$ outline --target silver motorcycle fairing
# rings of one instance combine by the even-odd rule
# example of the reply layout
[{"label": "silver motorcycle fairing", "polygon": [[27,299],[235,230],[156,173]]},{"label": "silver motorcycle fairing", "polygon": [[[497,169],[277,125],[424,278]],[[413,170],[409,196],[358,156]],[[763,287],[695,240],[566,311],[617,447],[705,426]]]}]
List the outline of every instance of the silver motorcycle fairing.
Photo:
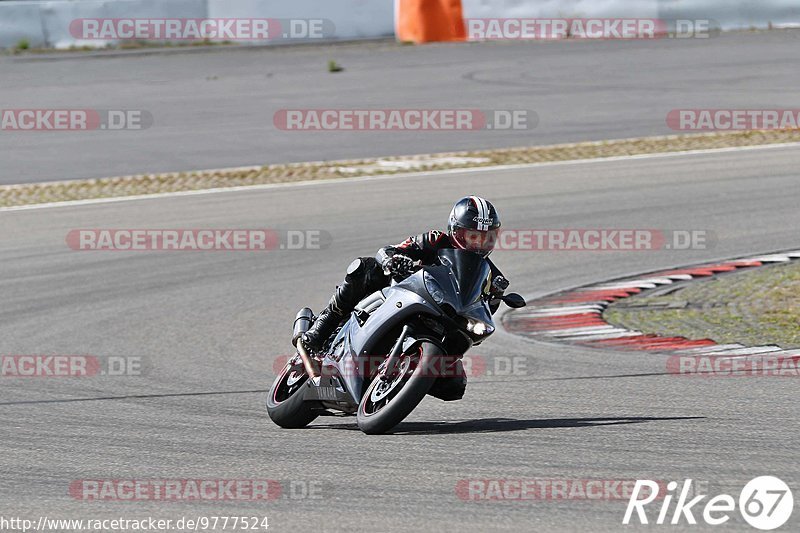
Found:
[{"label": "silver motorcycle fairing", "polygon": [[[323,374],[337,374],[356,405],[360,402],[367,383],[367,377],[359,369],[368,368],[370,356],[375,345],[382,340],[389,331],[406,321],[409,317],[424,314],[436,317],[442,315],[437,307],[415,292],[409,289],[421,287],[425,292],[421,271],[398,284],[383,290],[385,302],[374,311],[362,326],[354,312],[336,336],[331,345],[330,354],[326,355],[323,361]],[[403,347],[411,346],[407,340]]]}]

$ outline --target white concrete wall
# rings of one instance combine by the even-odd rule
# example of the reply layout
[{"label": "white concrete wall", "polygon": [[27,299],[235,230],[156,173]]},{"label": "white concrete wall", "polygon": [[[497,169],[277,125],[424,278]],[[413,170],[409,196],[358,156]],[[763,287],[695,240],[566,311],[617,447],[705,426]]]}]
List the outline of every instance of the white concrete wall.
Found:
[{"label": "white concrete wall", "polygon": [[657,18],[659,0],[461,0],[465,18],[555,18],[616,17],[641,18]]},{"label": "white concrete wall", "polygon": [[800,22],[800,0],[660,0],[659,18],[668,19],[698,19],[707,18],[712,19],[720,23],[722,29],[764,28],[771,23],[776,26],[797,26]]},{"label": "white concrete wall", "polygon": [[[333,23],[336,39],[375,38],[393,35],[394,0],[0,0],[0,47],[12,47],[25,37],[33,47],[46,46],[64,47],[99,43],[77,41],[69,33],[69,21],[78,18],[116,17],[185,18],[217,17],[327,19]],[[792,25],[800,25],[800,0],[462,0],[465,18],[499,17],[532,17],[546,18],[569,17],[612,17],[681,19],[711,19],[720,23],[723,29]]]},{"label": "white concrete wall", "polygon": [[515,18],[519,17],[538,18],[550,18],[573,17],[577,18],[598,17],[681,19],[710,19],[719,23],[723,30],[737,29],[753,27],[764,28],[771,23],[778,26],[800,24],[800,0],[461,0],[465,18]]},{"label": "white concrete wall", "polygon": [[31,2],[11,2],[5,1],[0,3],[0,49],[16,45],[21,39],[26,39],[32,47],[44,46],[46,42],[43,30],[39,5]]},{"label": "white concrete wall", "polygon": [[[46,1],[40,3],[40,12],[45,37],[49,46],[57,48],[66,48],[72,45],[104,46],[111,41],[79,40],[71,36],[69,26],[73,20],[81,18],[121,18],[135,16],[141,16],[153,18],[206,18],[206,0],[79,0],[77,1]],[[2,14],[3,4],[0,2],[0,18]]]},{"label": "white concrete wall", "polygon": [[[0,0],[0,48],[15,46],[23,38],[27,38],[32,47],[46,46],[64,48],[74,45],[104,46],[108,41],[78,41],[70,34],[69,25],[72,20],[82,18],[223,18],[328,19],[333,27],[333,38],[325,40],[391,37],[394,33],[394,22],[393,0],[28,0]],[[282,41],[277,40],[258,43],[264,44]]]},{"label": "white concrete wall", "polygon": [[278,19],[325,19],[332,23],[336,38],[347,39],[390,37],[394,35],[394,20],[393,0],[207,0],[209,18],[237,18],[267,17]]}]

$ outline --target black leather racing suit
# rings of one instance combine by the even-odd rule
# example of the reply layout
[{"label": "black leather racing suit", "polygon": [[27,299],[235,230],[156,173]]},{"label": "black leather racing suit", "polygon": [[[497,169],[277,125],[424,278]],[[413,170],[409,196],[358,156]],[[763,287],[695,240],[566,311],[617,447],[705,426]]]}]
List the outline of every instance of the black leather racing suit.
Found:
[{"label": "black leather racing suit", "polygon": [[[381,248],[377,253],[375,258],[379,268],[387,258],[397,254],[405,255],[416,261],[421,261],[424,266],[438,263],[438,251],[442,249],[455,248],[448,234],[437,230],[432,230],[426,233],[410,237],[399,244]],[[492,274],[492,280],[503,275],[491,260],[487,258]],[[492,314],[496,311],[499,305],[499,300],[490,303]],[[389,283],[388,276],[385,283]]]},{"label": "black leather racing suit", "polygon": [[[314,351],[318,351],[339,323],[352,312],[358,302],[368,295],[390,285],[391,278],[384,273],[382,266],[386,259],[396,254],[402,254],[416,261],[421,261],[424,266],[438,263],[438,250],[455,247],[446,233],[436,230],[432,230],[426,233],[410,237],[401,243],[380,248],[375,257],[361,257],[352,262],[348,268],[346,276],[342,284],[337,287],[326,309],[322,311],[310,330],[304,336],[304,343]],[[489,260],[493,280],[502,274],[493,263]],[[494,299],[489,302],[493,314],[499,306],[500,299]]]}]

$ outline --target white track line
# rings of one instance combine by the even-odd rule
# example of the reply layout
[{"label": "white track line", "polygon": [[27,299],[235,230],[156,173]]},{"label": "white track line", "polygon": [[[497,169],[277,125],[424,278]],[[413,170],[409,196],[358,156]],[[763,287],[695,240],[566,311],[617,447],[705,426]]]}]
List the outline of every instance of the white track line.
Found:
[{"label": "white track line", "polygon": [[553,317],[566,317],[574,315],[587,314],[592,314],[601,315],[604,309],[584,309],[582,310],[563,310],[540,312],[528,312],[518,315],[522,318],[528,318],[545,319]]},{"label": "white track line", "polygon": [[772,262],[787,262],[791,261],[790,257],[786,255],[776,254],[775,255],[759,256],[746,259],[749,261]]},{"label": "white track line", "polygon": [[602,333],[594,335],[587,335],[583,336],[576,340],[583,342],[587,341],[608,340],[621,339],[625,338],[640,337],[645,335],[640,332],[628,330],[624,333],[617,332],[607,333]]},{"label": "white track line", "polygon": [[557,337],[570,337],[596,334],[621,333],[627,332],[628,330],[616,327],[609,324],[610,325],[598,326],[590,326],[565,329],[559,329],[542,331],[541,333],[546,336]]},{"label": "white track line", "polygon": [[767,354],[772,352],[785,351],[775,345],[766,345],[764,346],[757,346],[723,350],[718,350],[702,354],[705,356],[732,356],[755,355]]},{"label": "white track line", "polygon": [[587,164],[633,160],[722,153],[744,151],[776,149],[794,147],[800,147],[800,142],[747,146],[642,154],[596,158],[522,164],[426,171],[378,176],[365,176],[359,177],[311,180],[296,182],[280,183],[174,192],[68,201],[7,207],[0,207],[0,212],[89,205],[128,201],[146,200],[187,196],[194,196],[221,193],[316,185],[327,185],[343,183],[353,183],[367,181],[467,173],[496,172],[505,170],[528,169],[553,166]]},{"label": "white track line", "polygon": [[549,303],[547,307],[532,307],[528,311],[527,309],[518,314],[521,316],[540,316],[547,315],[570,314],[586,313],[591,312],[600,312],[604,310],[606,306],[598,304],[574,306],[570,305],[566,305],[562,307],[554,306],[550,306]]},{"label": "white track line", "polygon": [[[793,359],[800,356],[800,350],[794,349],[796,350],[776,350],[764,352],[738,355],[734,355],[711,353],[703,354],[701,358],[711,358],[729,361],[742,361],[775,360],[776,358]],[[698,357],[683,354],[679,354],[680,357]]]}]

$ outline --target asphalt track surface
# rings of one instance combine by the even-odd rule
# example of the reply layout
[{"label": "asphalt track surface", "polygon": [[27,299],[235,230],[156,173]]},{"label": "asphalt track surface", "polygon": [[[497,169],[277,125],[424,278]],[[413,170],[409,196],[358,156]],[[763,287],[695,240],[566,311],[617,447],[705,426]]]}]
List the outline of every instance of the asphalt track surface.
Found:
[{"label": "asphalt track surface", "polygon": [[[269,421],[263,406],[275,358],[288,353],[292,318],[301,305],[321,308],[351,259],[430,227],[442,227],[453,199],[468,194],[485,195],[500,207],[506,228],[626,228],[701,229],[715,232],[719,242],[709,250],[634,252],[555,252],[498,251],[494,257],[518,291],[532,297],[575,285],[659,268],[797,246],[799,147],[776,148],[553,165],[490,172],[467,172],[279,187],[271,189],[0,213],[3,231],[0,327],[3,354],[79,354],[141,356],[145,362],[144,376],[80,378],[3,378],[0,399],[0,499],[4,516],[79,518],[127,518],[220,515],[269,515],[271,531],[618,531],[626,504],[618,501],[463,502],[454,491],[460,479],[497,478],[698,480],[707,484],[710,494],[737,493],[750,478],[772,473],[798,489],[796,382],[790,378],[695,379],[666,375],[666,356],[530,343],[501,331],[472,353],[488,358],[490,371],[498,357],[524,357],[526,369],[513,376],[486,375],[471,379],[464,401],[448,403],[429,398],[390,436],[366,436],[356,429],[354,418],[320,418],[307,430],[281,430]],[[254,252],[76,252],[65,245],[67,231],[77,228],[210,228],[326,229],[334,243],[325,250]],[[296,484],[319,482],[324,489],[319,499],[280,499],[270,502],[82,502],[67,495],[71,481],[83,479],[176,479],[273,479]],[[725,530],[750,530],[737,513]],[[785,530],[797,530],[800,518],[796,512]]]},{"label": "asphalt track surface", "polygon": [[[76,54],[0,57],[0,99],[4,109],[45,108],[145,110],[153,115],[154,127],[139,131],[47,132],[0,132],[0,184],[125,175],[133,173],[177,171],[284,162],[412,154],[441,151],[533,145],[675,133],[664,122],[670,110],[684,108],[795,108],[800,75],[795,67],[800,30],[759,33],[732,33],[706,39],[639,41],[447,44],[412,47],[384,43],[351,45],[199,51],[92,57]],[[534,110],[540,123],[531,130],[484,130],[465,132],[305,132],[277,130],[272,121],[276,110],[307,108]],[[346,71],[330,75],[326,69],[329,58],[339,62]]]}]

